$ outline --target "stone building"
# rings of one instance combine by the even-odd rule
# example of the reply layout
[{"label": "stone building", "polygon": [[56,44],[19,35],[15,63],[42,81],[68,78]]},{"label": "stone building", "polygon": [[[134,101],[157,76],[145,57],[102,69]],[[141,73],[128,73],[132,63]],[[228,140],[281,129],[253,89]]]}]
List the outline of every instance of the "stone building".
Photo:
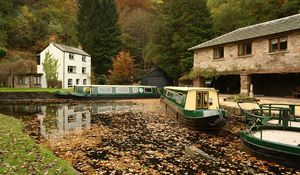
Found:
[{"label": "stone building", "polygon": [[[188,49],[194,51],[194,70],[200,70],[200,72],[216,72],[216,76],[212,77],[212,83],[215,88],[220,90],[221,93],[240,93],[245,95],[249,95],[251,83],[253,86],[253,93],[268,96],[292,96],[295,89],[300,86],[300,14],[283,18],[254,25],[242,28],[236,30]],[[194,86],[204,86],[204,79],[201,75],[194,80]]]},{"label": "stone building", "polygon": [[41,86],[41,78],[42,74],[28,73],[26,74],[21,74],[9,75],[7,81],[7,85],[8,87],[21,88],[40,88]]}]

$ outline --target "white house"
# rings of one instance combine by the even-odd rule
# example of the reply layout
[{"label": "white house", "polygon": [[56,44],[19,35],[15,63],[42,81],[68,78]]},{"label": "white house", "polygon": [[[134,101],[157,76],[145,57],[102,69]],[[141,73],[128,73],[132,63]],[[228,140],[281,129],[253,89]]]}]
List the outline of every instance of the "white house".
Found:
[{"label": "white house", "polygon": [[44,69],[43,71],[43,64],[45,57],[46,53],[50,52],[54,58],[58,60],[58,80],[62,82],[62,88],[69,88],[75,85],[89,85],[91,82],[91,56],[80,48],[76,48],[59,44],[54,43],[50,43],[37,57],[37,73],[43,74],[41,78],[41,87],[46,89],[47,85]]}]

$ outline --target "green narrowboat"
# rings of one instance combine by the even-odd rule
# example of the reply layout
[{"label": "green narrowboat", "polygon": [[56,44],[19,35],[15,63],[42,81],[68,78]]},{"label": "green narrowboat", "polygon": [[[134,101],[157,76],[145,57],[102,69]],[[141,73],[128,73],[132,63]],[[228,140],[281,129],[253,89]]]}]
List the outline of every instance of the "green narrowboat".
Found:
[{"label": "green narrowboat", "polygon": [[227,112],[219,108],[219,102],[218,93],[215,89],[211,88],[185,87],[173,87],[164,87],[162,91],[161,98],[162,101],[165,105],[166,111],[170,111],[181,121],[187,125],[201,129],[207,130],[212,129],[220,129],[224,127],[226,123]]},{"label": "green narrowboat", "polygon": [[56,96],[62,98],[83,99],[126,99],[147,98],[159,98],[160,94],[158,88],[155,86],[149,86],[129,85],[78,85],[74,86],[74,92],[70,93],[56,93]]},{"label": "green narrowboat", "polygon": [[239,102],[238,104],[248,120],[248,124],[245,130],[241,132],[241,138],[245,148],[258,157],[272,161],[291,167],[300,168],[300,120],[295,114],[295,105],[287,104],[262,104],[256,109],[246,111],[241,108]]}]

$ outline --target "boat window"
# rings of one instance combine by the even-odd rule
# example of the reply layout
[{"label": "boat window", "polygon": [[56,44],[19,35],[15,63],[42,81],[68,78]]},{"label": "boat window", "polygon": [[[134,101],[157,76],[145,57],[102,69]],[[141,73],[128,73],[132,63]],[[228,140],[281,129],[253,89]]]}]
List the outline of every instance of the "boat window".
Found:
[{"label": "boat window", "polygon": [[84,87],[83,90],[84,93],[91,93],[92,92],[92,88],[90,87]]},{"label": "boat window", "polygon": [[133,93],[138,93],[138,88],[137,87],[133,87],[132,90]]},{"label": "boat window", "polygon": [[208,92],[197,92],[197,108],[206,109],[208,109],[209,97]]},{"label": "boat window", "polygon": [[86,113],[82,113],[82,121],[86,121],[87,119],[87,114]]},{"label": "boat window", "polygon": [[129,93],[129,88],[127,87],[116,87],[116,93]]},{"label": "boat window", "polygon": [[144,88],[146,94],[147,93],[152,93],[152,88]]},{"label": "boat window", "polygon": [[68,117],[68,123],[71,123],[76,121],[76,115],[74,114],[70,115]]},{"label": "boat window", "polygon": [[167,91],[166,96],[172,98],[173,97],[173,93],[169,91]]},{"label": "boat window", "polygon": [[183,98],[183,94],[181,93],[176,93],[174,97],[174,98],[176,101],[176,102],[180,104],[181,102],[182,104]]},{"label": "boat window", "polygon": [[98,93],[112,93],[112,88],[110,87],[98,87]]}]

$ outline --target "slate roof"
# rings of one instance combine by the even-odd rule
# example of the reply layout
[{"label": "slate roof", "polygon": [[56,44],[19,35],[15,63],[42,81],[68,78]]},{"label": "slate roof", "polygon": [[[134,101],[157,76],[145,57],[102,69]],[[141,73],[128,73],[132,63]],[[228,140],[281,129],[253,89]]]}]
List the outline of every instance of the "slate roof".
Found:
[{"label": "slate roof", "polygon": [[195,46],[188,49],[189,50],[194,50],[207,47],[223,44],[228,43],[245,40],[274,34],[300,29],[300,14],[295,14],[297,15],[294,15],[278,19],[266,22],[261,23],[246,27],[240,28],[229,33],[225,34],[213,39]]},{"label": "slate roof", "polygon": [[57,47],[59,49],[65,52],[67,52],[77,54],[88,56],[90,56],[89,54],[82,50],[78,48],[68,46],[60,44],[54,43],[52,44]]}]

